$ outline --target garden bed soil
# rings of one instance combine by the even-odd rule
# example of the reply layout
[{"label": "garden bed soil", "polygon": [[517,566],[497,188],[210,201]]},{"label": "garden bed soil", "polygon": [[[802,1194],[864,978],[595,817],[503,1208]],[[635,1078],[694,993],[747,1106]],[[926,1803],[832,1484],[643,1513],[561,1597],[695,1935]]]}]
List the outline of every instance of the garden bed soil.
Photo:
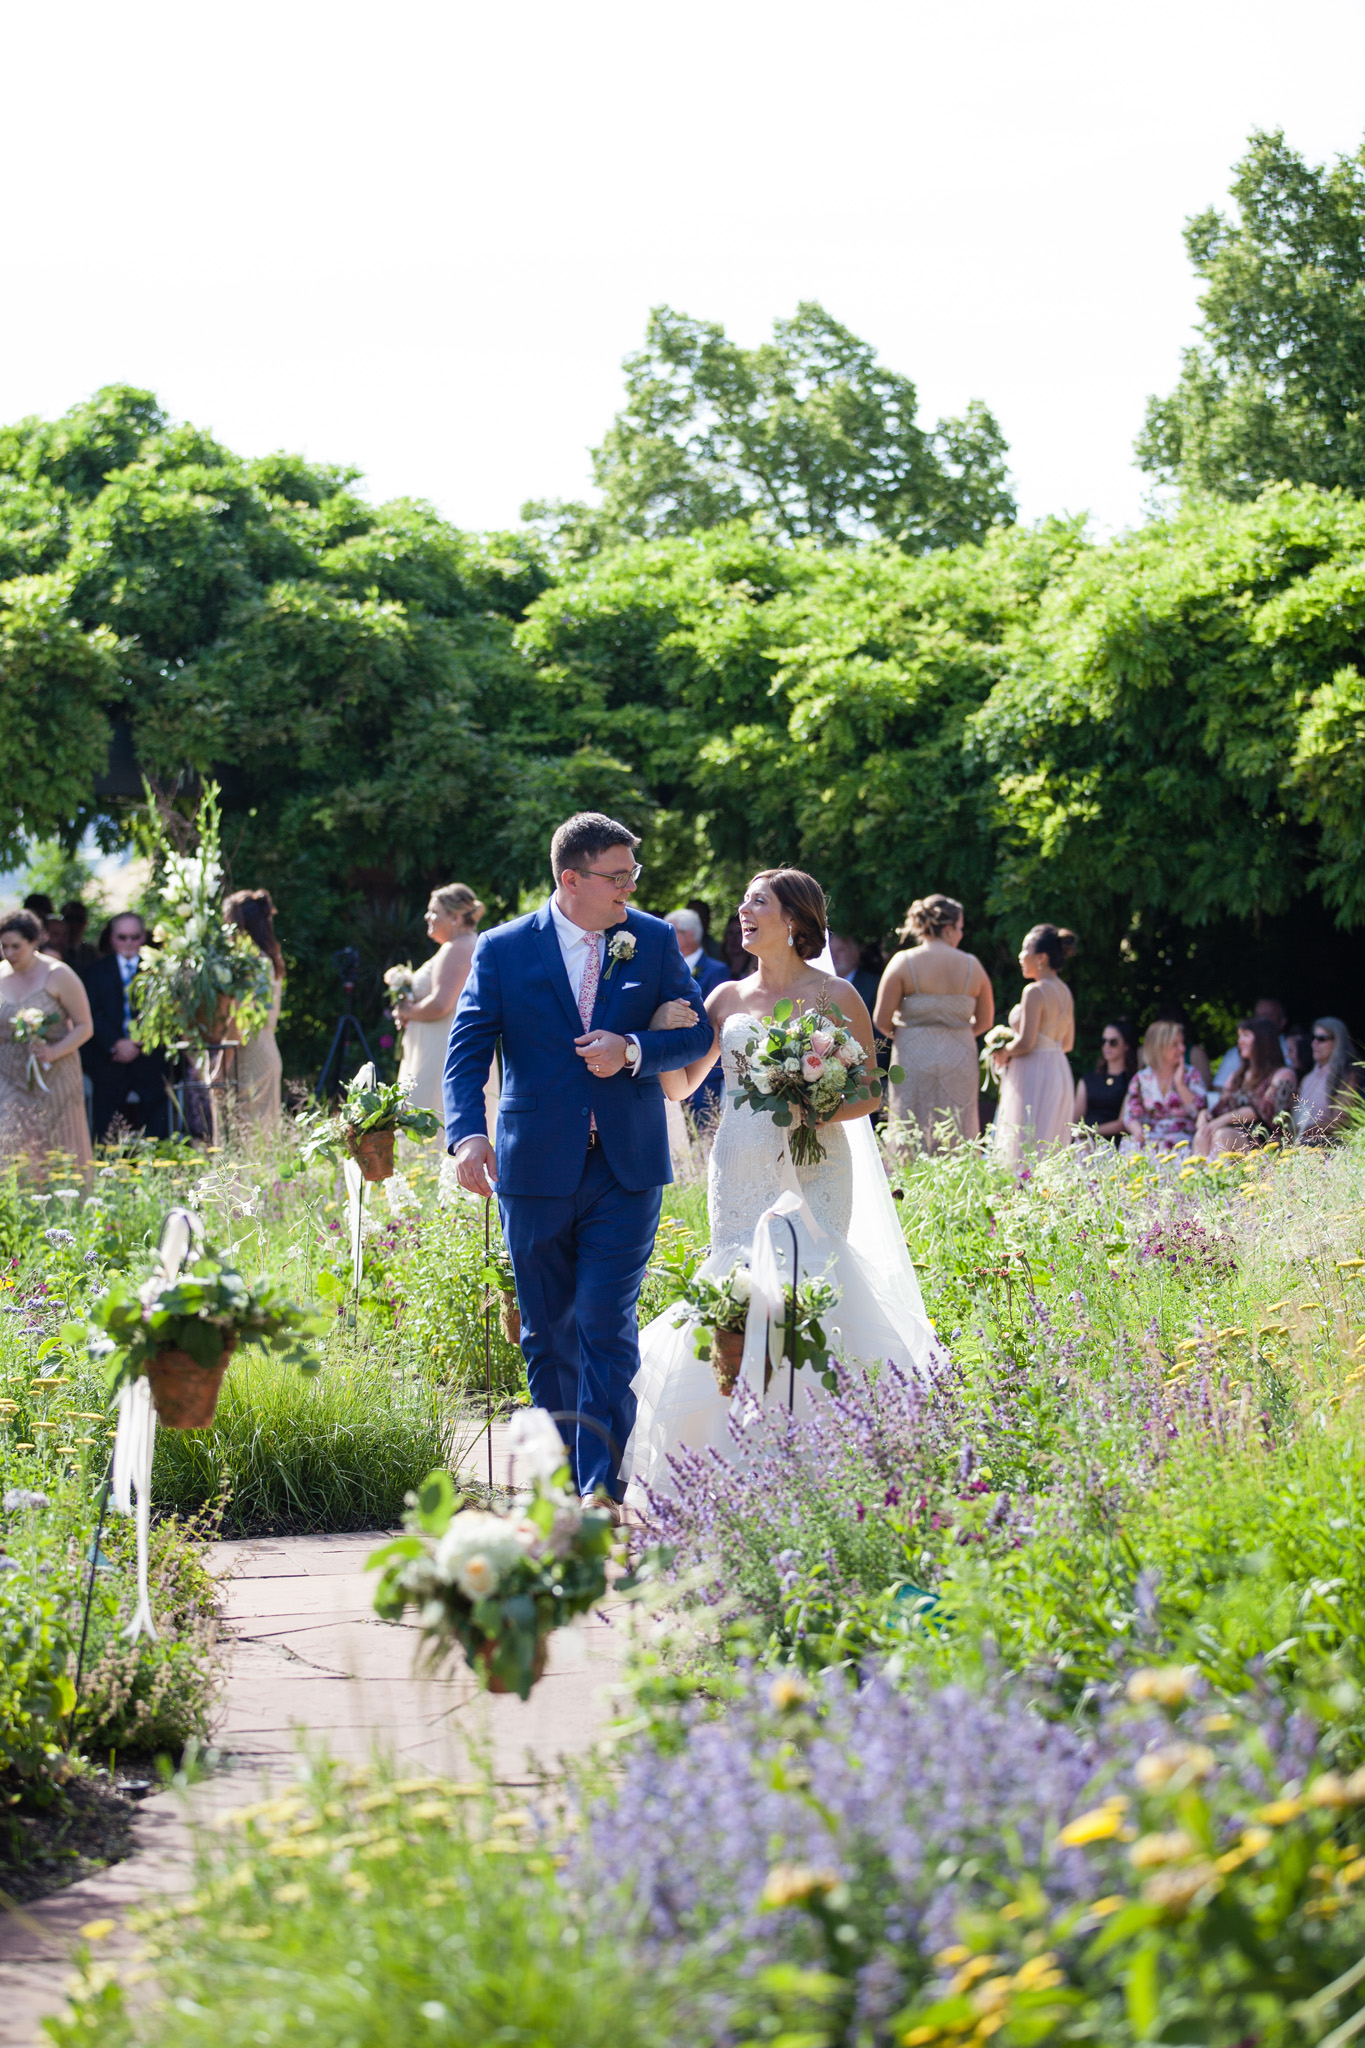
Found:
[{"label": "garden bed soil", "polygon": [[0,1817],[0,1889],[11,1902],[27,1903],[63,1889],[128,1856],[134,1848],[133,1829],[140,1797],[152,1788],[148,1779],[119,1771],[112,1782],[104,1771],[68,1783],[49,1807],[9,1806]]}]

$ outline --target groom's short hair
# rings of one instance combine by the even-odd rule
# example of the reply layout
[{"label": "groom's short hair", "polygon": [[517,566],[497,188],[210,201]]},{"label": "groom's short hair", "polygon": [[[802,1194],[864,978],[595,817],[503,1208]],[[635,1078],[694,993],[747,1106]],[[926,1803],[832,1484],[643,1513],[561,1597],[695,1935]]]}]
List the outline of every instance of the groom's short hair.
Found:
[{"label": "groom's short hair", "polygon": [[556,883],[567,868],[580,873],[584,863],[598,858],[611,848],[625,845],[634,852],[640,844],[639,838],[623,825],[601,813],[588,811],[575,814],[556,829],[551,841],[551,866]]}]

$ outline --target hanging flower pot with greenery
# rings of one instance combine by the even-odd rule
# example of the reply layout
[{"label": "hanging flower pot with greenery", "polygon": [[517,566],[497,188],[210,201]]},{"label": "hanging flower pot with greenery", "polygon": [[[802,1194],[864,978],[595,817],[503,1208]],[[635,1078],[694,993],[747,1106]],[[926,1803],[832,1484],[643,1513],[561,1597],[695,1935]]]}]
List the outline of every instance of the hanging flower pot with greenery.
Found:
[{"label": "hanging flower pot with greenery", "polygon": [[123,1386],[145,1375],[159,1422],[173,1429],[205,1428],[213,1421],[223,1376],[239,1344],[256,1344],[310,1375],[321,1366],[308,1341],[322,1330],[321,1320],[292,1301],[268,1278],[249,1285],[226,1255],[202,1240],[181,1269],[170,1274],[160,1262],[138,1286],[120,1273],[91,1306],[89,1348],[106,1366],[109,1398],[113,1400]]},{"label": "hanging flower pot with greenery", "polygon": [[334,1113],[300,1118],[307,1131],[300,1152],[306,1162],[321,1157],[336,1160],[342,1153],[356,1160],[366,1181],[381,1182],[393,1177],[395,1136],[400,1130],[412,1139],[428,1140],[440,1130],[439,1119],[429,1110],[410,1106],[410,1085],[378,1080],[372,1066],[367,1064],[347,1086],[340,1108]]}]

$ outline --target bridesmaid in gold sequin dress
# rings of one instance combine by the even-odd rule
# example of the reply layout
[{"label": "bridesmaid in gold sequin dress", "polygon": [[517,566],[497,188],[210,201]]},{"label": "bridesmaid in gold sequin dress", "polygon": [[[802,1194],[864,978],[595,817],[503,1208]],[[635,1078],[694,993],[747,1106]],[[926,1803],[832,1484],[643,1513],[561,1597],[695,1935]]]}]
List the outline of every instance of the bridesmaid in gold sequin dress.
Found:
[{"label": "bridesmaid in gold sequin dress", "polygon": [[875,1029],[888,1037],[894,1032],[895,1060],[905,1078],[889,1087],[890,1135],[902,1143],[915,1131],[925,1152],[978,1136],[980,1075],[976,1040],[995,1023],[992,982],[976,956],[959,950],[964,931],[964,907],[954,899],[938,893],[910,904],[902,939],[915,938],[914,948],[897,952],[883,974],[874,1011]]},{"label": "bridesmaid in gold sequin dress", "polygon": [[[40,950],[41,926],[33,913],[20,910],[0,921],[0,1120],[0,1163],[20,1159],[33,1174],[45,1175],[51,1153],[68,1154],[81,1171],[89,1167],[92,1157],[78,1048],[92,1035],[91,1015],[85,989],[72,969]],[[52,1020],[44,1039],[23,1046],[13,1042],[13,1022],[18,1011],[39,1009]]]},{"label": "bridesmaid in gold sequin dress", "polygon": [[[276,1040],[284,982],[284,960],[273,926],[274,905],[268,890],[238,890],[224,900],[224,916],[244,930],[271,964],[272,994],[266,1022],[255,1036],[242,1042],[235,1053],[235,1117],[239,1128],[253,1129],[272,1136],[278,1128],[281,1114],[282,1062]],[[234,1021],[233,1035],[240,1036]]]}]

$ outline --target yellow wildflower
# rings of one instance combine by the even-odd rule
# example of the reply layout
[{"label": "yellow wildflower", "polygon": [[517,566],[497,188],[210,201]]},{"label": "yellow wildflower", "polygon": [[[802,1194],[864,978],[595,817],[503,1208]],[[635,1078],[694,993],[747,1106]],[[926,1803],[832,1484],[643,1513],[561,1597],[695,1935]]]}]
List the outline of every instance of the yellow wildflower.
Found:
[{"label": "yellow wildflower", "polygon": [[1166,1869],[1156,1872],[1143,1886],[1142,1895],[1145,1902],[1174,1911],[1184,1910],[1204,1888],[1218,1889],[1222,1879],[1212,1863],[1204,1861],[1180,1870]]},{"label": "yellow wildflower", "polygon": [[955,1994],[966,1992],[977,1982],[999,1968],[1001,1958],[993,1954],[972,1956],[958,1972],[952,1981],[952,1989]]},{"label": "yellow wildflower", "polygon": [[1154,1703],[1169,1707],[1183,1704],[1189,1697],[1197,1674],[1193,1667],[1183,1666],[1146,1667],[1134,1673],[1127,1683],[1127,1697],[1133,1704]]},{"label": "yellow wildflower", "polygon": [[769,1688],[769,1704],[776,1711],[785,1711],[805,1703],[811,1696],[811,1687],[798,1677],[785,1675],[774,1679]]},{"label": "yellow wildflower", "polygon": [[1135,1775],[1140,1786],[1147,1791],[1162,1790],[1178,1777],[1187,1783],[1208,1777],[1214,1769],[1216,1760],[1212,1751],[1203,1745],[1181,1741],[1166,1745],[1139,1758],[1135,1768]]},{"label": "yellow wildflower", "polygon": [[1123,1824],[1122,1813],[1111,1807],[1101,1807],[1089,1811],[1079,1816],[1060,1831],[1057,1839],[1062,1846],[1082,1846],[1091,1842],[1110,1839],[1118,1835]]},{"label": "yellow wildflower", "polygon": [[1015,1975],[1014,1986],[1020,1990],[1050,1988],[1064,1980],[1062,1974],[1056,1970],[1056,1955],[1052,1952],[1045,1952],[1026,1961]]},{"label": "yellow wildflower", "polygon": [[762,1895],[763,1903],[771,1907],[782,1907],[804,1903],[813,1896],[826,1894],[835,1889],[839,1882],[837,1873],[800,1864],[778,1864],[769,1869]]},{"label": "yellow wildflower", "polygon": [[1165,1832],[1148,1833],[1130,1846],[1129,1857],[1136,1868],[1148,1868],[1178,1862],[1195,1853],[1198,1844],[1183,1828]]},{"label": "yellow wildflower", "polygon": [[89,1941],[101,1941],[114,1932],[117,1924],[113,1918],[101,1917],[87,1922],[80,1927],[79,1934],[82,1939]]},{"label": "yellow wildflower", "polygon": [[1321,1774],[1309,1787],[1305,1796],[1310,1805],[1332,1808],[1341,1808],[1353,1803],[1347,1789],[1346,1780],[1338,1773],[1330,1770]]},{"label": "yellow wildflower", "polygon": [[1257,1810],[1257,1819],[1272,1827],[1283,1825],[1298,1817],[1304,1810],[1304,1801],[1297,1798],[1287,1798],[1267,1803]]}]

